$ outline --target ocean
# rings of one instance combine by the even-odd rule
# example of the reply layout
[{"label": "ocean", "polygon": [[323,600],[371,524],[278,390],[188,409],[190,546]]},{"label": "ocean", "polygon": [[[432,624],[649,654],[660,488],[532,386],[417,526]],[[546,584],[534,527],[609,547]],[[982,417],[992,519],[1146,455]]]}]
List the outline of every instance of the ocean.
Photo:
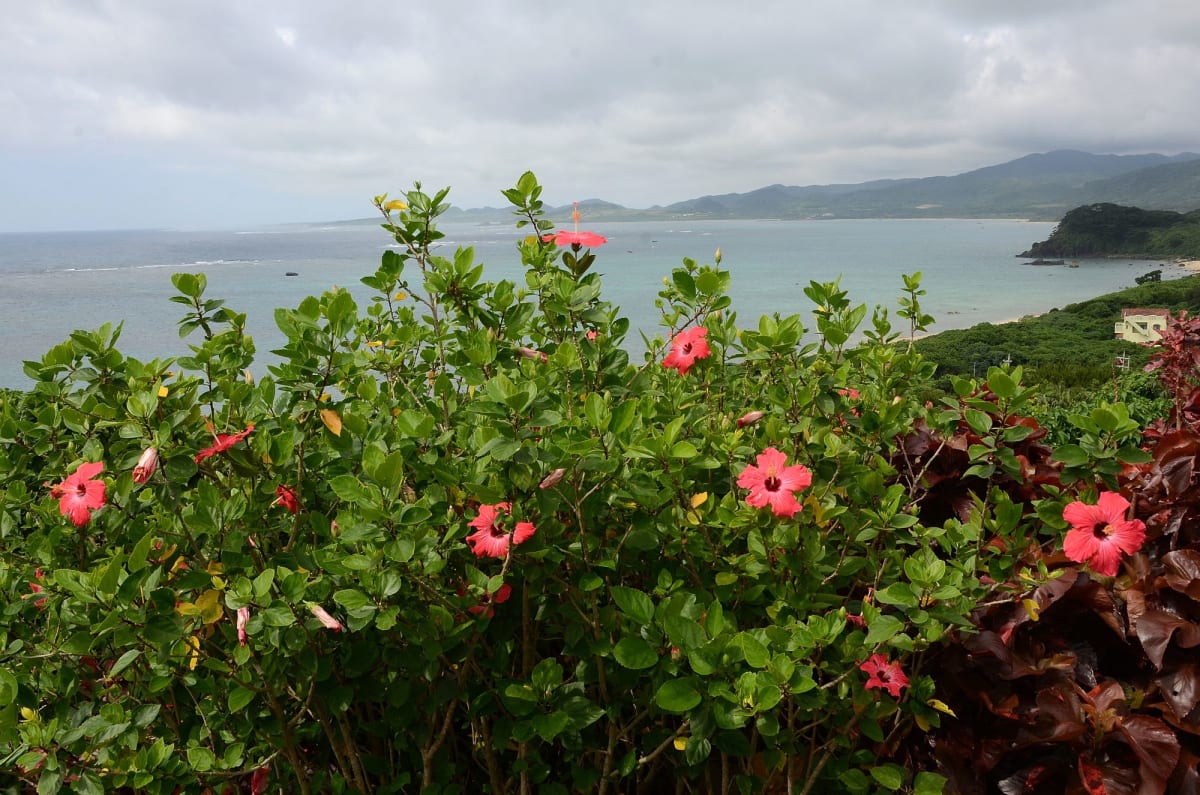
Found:
[{"label": "ocean", "polygon": [[[1187,274],[1179,265],[1123,260],[1083,260],[1077,268],[1030,265],[1014,256],[1051,233],[1052,223],[999,220],[938,220],[706,221],[585,223],[583,227],[609,237],[593,268],[604,276],[605,298],[620,306],[633,325],[628,344],[640,352],[639,329],[651,337],[657,332],[656,292],[684,256],[710,263],[718,246],[732,278],[731,297],[741,325],[754,326],[762,313],[809,313],[813,307],[801,289],[811,281],[840,280],[853,302],[895,308],[903,273],[923,272],[923,309],[937,319],[932,331],[1014,319],[1133,285],[1135,277],[1160,266],[1166,279]],[[76,329],[94,329],[106,322],[124,322],[119,349],[140,359],[184,355],[188,348],[175,329],[185,307],[167,300],[175,293],[169,278],[173,272],[204,272],[208,279],[207,298],[224,298],[231,309],[248,314],[247,326],[259,350],[257,365],[263,372],[283,338],[273,321],[275,307],[296,307],[304,297],[338,286],[350,289],[364,307],[370,292],[358,279],[375,271],[382,253],[393,240],[375,224],[354,225],[293,225],[224,231],[136,231],[0,234],[0,387],[27,388],[31,383],[22,371],[22,361],[36,360]],[[488,279],[523,282],[515,244],[525,233],[505,224],[445,223],[445,250],[472,245]]]}]

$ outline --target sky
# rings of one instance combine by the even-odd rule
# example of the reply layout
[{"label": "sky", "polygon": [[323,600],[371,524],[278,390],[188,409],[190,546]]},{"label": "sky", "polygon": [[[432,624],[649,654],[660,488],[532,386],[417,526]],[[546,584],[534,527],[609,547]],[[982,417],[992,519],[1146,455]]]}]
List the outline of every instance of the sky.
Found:
[{"label": "sky", "polygon": [[376,194],[400,195],[419,180],[428,189],[451,186],[450,201],[461,207],[504,206],[500,191],[533,169],[551,205],[595,197],[637,208],[776,184],[805,185],[956,174],[1034,153],[1067,148],[1115,154],[1200,151],[1200,3],[1195,0],[756,0],[752,2],[685,0],[369,2],[204,0],[0,0],[0,232],[69,229],[156,228],[204,229],[368,217]]}]

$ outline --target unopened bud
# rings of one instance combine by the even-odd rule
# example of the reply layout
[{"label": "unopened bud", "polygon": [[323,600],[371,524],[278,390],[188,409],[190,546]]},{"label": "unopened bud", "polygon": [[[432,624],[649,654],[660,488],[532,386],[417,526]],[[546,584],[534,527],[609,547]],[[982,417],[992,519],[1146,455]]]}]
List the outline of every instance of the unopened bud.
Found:
[{"label": "unopened bud", "polygon": [[766,413],[756,410],[748,412],[738,419],[736,423],[739,428],[743,428],[756,423],[764,417]]},{"label": "unopened bud", "polygon": [[558,484],[562,479],[565,473],[565,468],[557,468],[544,478],[539,484],[539,488],[544,489],[548,489]]},{"label": "unopened bud", "polygon": [[343,625],[326,611],[321,605],[312,605],[309,610],[316,619],[326,628],[336,632],[342,631]]},{"label": "unopened bud", "polygon": [[518,347],[517,351],[521,358],[540,361],[544,363],[548,361],[548,355],[544,353],[528,347]]},{"label": "unopened bud", "polygon": [[135,483],[142,484],[147,482],[157,469],[158,463],[158,454],[156,448],[150,447],[144,450],[139,459],[132,473],[132,478]]}]

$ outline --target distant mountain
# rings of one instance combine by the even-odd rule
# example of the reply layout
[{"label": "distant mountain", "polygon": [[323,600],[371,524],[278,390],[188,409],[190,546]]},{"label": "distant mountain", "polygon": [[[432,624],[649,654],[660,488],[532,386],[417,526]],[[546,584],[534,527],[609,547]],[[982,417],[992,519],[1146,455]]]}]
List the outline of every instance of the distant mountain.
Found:
[{"label": "distant mountain", "polygon": [[1124,203],[1158,209],[1192,210],[1200,206],[1200,154],[1096,155],[1072,149],[1038,154],[952,176],[867,182],[862,184],[795,187],[772,185],[749,193],[707,196],[667,206],[665,212],[715,218],[1015,217],[1056,219],[1079,204],[1119,200]]},{"label": "distant mountain", "polygon": [[[1187,152],[1172,156],[1157,154],[1117,155],[1060,150],[1031,155],[952,176],[880,180],[861,183],[799,186],[773,184],[749,192],[702,196],[664,206],[636,209],[593,198],[578,203],[589,222],[687,218],[710,219],[907,218],[1023,218],[1056,221],[1073,208],[1086,204],[1115,203],[1148,209],[1187,212],[1200,208],[1200,153]],[[513,219],[511,209],[490,207],[465,209],[454,207],[446,215],[447,220],[499,223]],[[549,217],[561,224],[570,222],[571,205],[546,208]]]}]

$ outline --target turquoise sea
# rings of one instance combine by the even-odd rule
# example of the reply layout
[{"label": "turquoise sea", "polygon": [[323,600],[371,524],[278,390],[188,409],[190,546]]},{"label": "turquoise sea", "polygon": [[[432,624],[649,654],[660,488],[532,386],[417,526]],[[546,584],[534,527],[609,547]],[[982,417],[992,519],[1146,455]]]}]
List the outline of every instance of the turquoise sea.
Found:
[{"label": "turquoise sea", "polygon": [[[627,222],[584,225],[610,239],[598,252],[596,269],[605,276],[606,297],[621,307],[635,327],[653,337],[658,322],[653,300],[663,280],[684,256],[708,263],[719,246],[732,277],[731,295],[741,324],[751,327],[764,312],[807,313],[813,308],[801,289],[810,282],[839,279],[856,303],[894,307],[903,273],[924,272],[924,308],[937,319],[933,331],[1012,319],[1133,285],[1135,276],[1161,266],[1167,279],[1187,274],[1183,268],[1168,264],[1119,260],[1083,260],[1077,268],[1030,265],[1014,256],[1050,234],[1054,224],[1000,220],[819,220],[815,221],[721,221]],[[183,307],[167,300],[174,293],[169,274],[182,271],[207,273],[210,297],[225,298],[229,307],[247,314],[263,370],[283,338],[274,325],[273,310],[338,285],[365,299],[371,293],[358,280],[378,267],[380,255],[392,241],[377,225],[296,225],[227,231],[136,231],[0,234],[0,387],[24,388],[30,383],[22,371],[22,361],[37,359],[75,330],[123,320],[121,351],[143,359],[184,354],[188,348],[175,329]],[[522,281],[514,245],[523,233],[506,225],[447,223],[445,247],[473,246],[488,278]],[[631,344],[641,348],[637,333],[630,333]]]}]

